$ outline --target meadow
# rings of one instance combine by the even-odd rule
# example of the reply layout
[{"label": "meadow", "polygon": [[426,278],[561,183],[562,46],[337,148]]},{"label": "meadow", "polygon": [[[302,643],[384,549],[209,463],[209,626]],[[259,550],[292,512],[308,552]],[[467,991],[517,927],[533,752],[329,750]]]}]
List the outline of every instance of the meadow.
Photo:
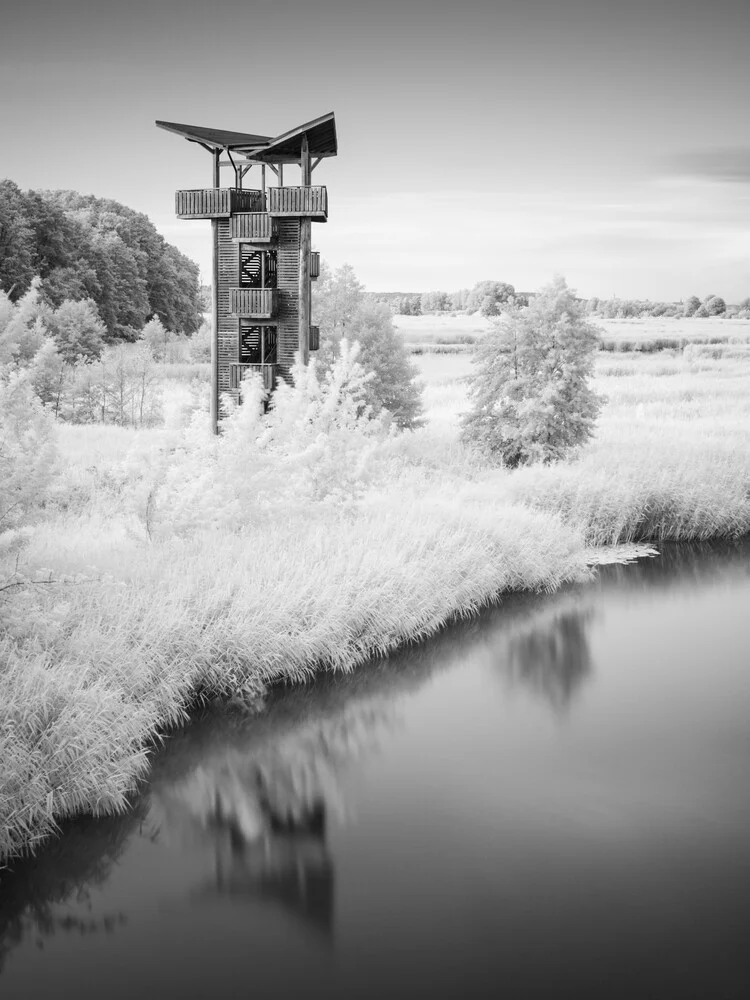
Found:
[{"label": "meadow", "polygon": [[[587,578],[605,547],[738,536],[750,532],[750,346],[738,342],[657,352],[599,352],[595,388],[607,398],[594,437],[569,463],[511,471],[490,467],[459,443],[459,419],[468,402],[469,353],[415,355],[425,382],[426,426],[379,443],[338,429],[327,452],[314,435],[301,441],[292,472],[282,453],[252,450],[253,427],[239,428],[220,452],[204,439],[189,452],[185,410],[191,394],[178,373],[164,369],[165,426],[144,430],[107,426],[58,425],[59,471],[18,568],[25,584],[4,591],[0,686],[0,860],[33,848],[67,815],[124,809],[135,782],[148,771],[149,747],[198,702],[230,697],[256,706],[271,683],[300,681],[320,670],[344,671],[431,633],[516,589],[549,590]],[[716,329],[730,327],[746,337],[748,323],[710,320]],[[196,515],[215,508],[222,516],[207,523]],[[351,475],[341,472],[355,453],[359,464]],[[182,471],[173,456],[194,455]]]},{"label": "meadow", "polygon": [[[593,316],[589,319],[603,331],[602,341],[604,349],[617,352],[642,351],[646,353],[668,349],[681,349],[686,344],[750,344],[750,319],[714,317],[702,318],[647,317],[639,319],[612,319]],[[473,345],[484,336],[491,326],[491,320],[476,314],[472,315],[444,313],[417,316],[395,315],[394,322],[406,343],[414,353],[449,353],[470,351]]]}]

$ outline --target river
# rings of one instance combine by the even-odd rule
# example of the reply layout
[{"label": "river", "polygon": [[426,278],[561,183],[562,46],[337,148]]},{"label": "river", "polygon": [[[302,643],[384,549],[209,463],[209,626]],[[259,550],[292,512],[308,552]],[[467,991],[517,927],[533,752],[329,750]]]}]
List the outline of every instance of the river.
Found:
[{"label": "river", "polygon": [[734,545],[665,548],[660,557],[601,569],[593,582],[548,595],[516,595],[421,645],[344,677],[324,677],[304,688],[275,690],[257,716],[233,707],[203,713],[154,755],[152,776],[125,816],[69,823],[56,841],[0,879],[0,997],[151,998],[322,997],[539,997],[733,1000],[750,996],[750,542]]}]

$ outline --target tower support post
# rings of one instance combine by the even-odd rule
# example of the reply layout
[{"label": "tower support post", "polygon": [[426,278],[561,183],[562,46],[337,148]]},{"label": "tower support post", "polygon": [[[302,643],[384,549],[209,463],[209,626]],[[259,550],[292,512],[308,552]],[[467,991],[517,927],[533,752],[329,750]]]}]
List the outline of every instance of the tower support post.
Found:
[{"label": "tower support post", "polygon": [[[211,381],[210,404],[210,424],[212,434],[218,435],[219,401],[219,240],[218,219],[212,219],[212,322],[211,345]],[[220,150],[213,151],[213,188],[220,188],[220,169],[219,164]]]},{"label": "tower support post", "polygon": [[[310,267],[311,245],[311,217],[301,217],[300,222],[300,248],[298,312],[299,318],[299,336],[298,347],[301,363],[306,366],[309,362],[309,336],[311,316],[311,286]],[[311,182],[311,169],[309,148],[307,135],[303,135],[300,158],[301,172],[301,182],[303,186],[309,186]]]}]

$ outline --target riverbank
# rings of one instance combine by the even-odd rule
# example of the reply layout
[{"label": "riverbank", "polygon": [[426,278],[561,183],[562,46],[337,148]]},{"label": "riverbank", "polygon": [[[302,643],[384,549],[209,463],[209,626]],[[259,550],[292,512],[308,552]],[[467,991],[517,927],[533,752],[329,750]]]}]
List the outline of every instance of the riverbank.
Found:
[{"label": "riverbank", "polygon": [[[263,501],[243,509],[246,498],[234,492],[222,497],[222,522],[211,528],[190,525],[178,535],[149,525],[145,474],[174,431],[131,432],[116,427],[58,428],[64,468],[24,557],[25,572],[38,583],[5,592],[0,657],[6,665],[0,676],[0,860],[36,846],[67,815],[125,809],[129,789],[148,770],[148,747],[198,700],[232,695],[254,701],[272,681],[298,681],[318,670],[344,670],[426,635],[510,591],[554,588],[587,574],[587,544],[738,536],[750,531],[750,375],[735,360],[706,357],[631,360],[624,354],[598,368],[597,386],[608,398],[594,441],[569,465],[512,472],[486,470],[457,444],[457,419],[466,403],[465,384],[449,358],[429,358],[428,426],[382,445],[359,481],[347,482],[343,501],[335,479],[347,449],[324,456],[331,482],[299,482],[309,493],[272,493],[276,466],[267,466]],[[234,489],[237,468],[257,469],[256,456],[239,450],[205,477],[209,489],[219,482]],[[182,493],[175,487],[161,524],[215,502],[215,494]]]}]

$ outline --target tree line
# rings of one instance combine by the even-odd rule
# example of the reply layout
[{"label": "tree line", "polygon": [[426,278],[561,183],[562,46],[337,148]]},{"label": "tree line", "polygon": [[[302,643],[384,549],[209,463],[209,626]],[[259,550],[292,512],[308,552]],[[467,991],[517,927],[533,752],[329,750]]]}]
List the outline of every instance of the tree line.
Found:
[{"label": "tree line", "polygon": [[135,341],[150,317],[157,316],[166,328],[190,335],[199,328],[201,308],[198,266],[163,238],[146,216],[115,201],[69,191],[22,191],[12,180],[0,180],[0,288],[14,304],[24,297],[37,277],[40,301],[54,311],[67,300],[74,302],[88,301],[104,325],[106,342]]},{"label": "tree line", "polygon": [[[433,291],[422,293],[370,293],[370,298],[388,305],[392,312],[399,315],[417,315],[451,312],[477,313],[489,317],[497,317],[510,306],[527,306],[534,293],[521,293],[516,291],[513,285],[506,282],[486,280],[476,283],[472,289],[462,289],[456,292]],[[684,317],[702,318],[716,316],[750,318],[750,296],[735,305],[728,304],[720,295],[710,294],[702,299],[694,295],[678,302],[593,297],[589,299],[577,299],[589,314],[605,318]]]}]

